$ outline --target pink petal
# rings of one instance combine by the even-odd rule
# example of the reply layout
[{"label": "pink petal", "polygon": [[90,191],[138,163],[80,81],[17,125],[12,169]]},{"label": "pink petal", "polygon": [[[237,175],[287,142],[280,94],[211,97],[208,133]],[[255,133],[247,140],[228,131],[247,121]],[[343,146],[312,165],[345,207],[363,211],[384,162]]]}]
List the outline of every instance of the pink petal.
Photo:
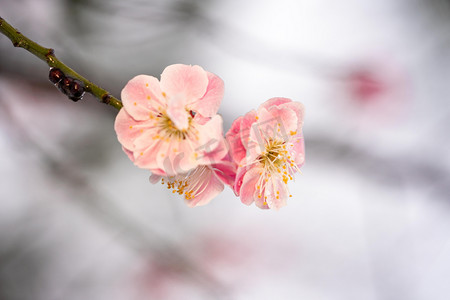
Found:
[{"label": "pink petal", "polygon": [[125,109],[121,109],[117,115],[115,121],[114,128],[116,132],[119,142],[126,148],[133,151],[135,147],[133,142],[142,135],[142,130],[146,130],[150,125],[150,123],[135,120],[129,115]]},{"label": "pink petal", "polygon": [[256,186],[257,182],[260,176],[260,169],[258,168],[252,168],[247,172],[246,172],[244,176],[242,185],[240,189],[240,196],[241,202],[247,205],[251,204],[255,201],[256,197],[255,198]]},{"label": "pink petal", "polygon": [[262,196],[261,198],[255,197],[256,201],[255,199],[255,204],[258,208],[263,209],[270,209],[269,205],[268,204],[264,199]]},{"label": "pink petal", "polygon": [[226,134],[226,138],[229,145],[230,150],[230,154],[235,162],[239,164],[246,154],[246,150],[243,145],[242,143],[241,136],[241,124],[243,117],[241,116],[235,120],[232,125],[228,132]]},{"label": "pink petal", "polygon": [[162,141],[160,147],[156,153],[155,152],[154,158],[159,169],[163,170],[167,175],[168,176],[174,176],[178,174],[175,170],[174,163],[174,157],[173,150],[176,146],[174,141]]},{"label": "pink petal", "polygon": [[183,139],[177,144],[177,148],[178,152],[177,152],[173,162],[173,166],[176,173],[179,174],[185,173],[191,170],[199,165],[199,163],[195,155],[195,148],[197,147],[193,142],[188,139]]},{"label": "pink petal", "polygon": [[299,168],[304,165],[305,159],[305,151],[304,140],[302,132],[300,131],[297,135],[293,136],[293,142],[294,146],[293,147],[293,151],[294,159],[296,164]]},{"label": "pink petal", "polygon": [[224,85],[223,81],[219,77],[212,73],[206,71],[208,79],[208,84],[206,92],[204,96],[200,99],[189,104],[189,108],[199,113],[205,117],[211,117],[215,115],[219,109],[220,104],[222,100],[224,93]]},{"label": "pink petal", "polygon": [[241,122],[240,128],[240,132],[242,143],[245,148],[247,148],[249,139],[250,137],[250,131],[252,127],[252,126],[257,120],[257,114],[255,110],[253,110],[244,115],[244,116]]},{"label": "pink petal", "polygon": [[236,176],[236,165],[232,162],[230,161],[229,157],[224,160],[223,160],[219,163],[218,163],[211,165],[211,167],[215,173],[216,176],[225,184],[226,184],[232,188],[234,184]]},{"label": "pink petal", "polygon": [[168,145],[161,148],[157,159],[159,167],[164,170],[164,172],[170,176],[180,175],[189,172],[203,163],[201,158],[205,155],[197,151],[196,152],[197,146],[193,141],[189,141],[189,139],[181,139],[180,141],[172,140],[167,143]]},{"label": "pink petal", "polygon": [[270,107],[277,106],[287,103],[292,102],[292,100],[287,98],[277,97],[276,98],[272,98],[266,101],[262,104],[260,106],[258,109],[263,108],[269,109]]},{"label": "pink petal", "polygon": [[126,154],[131,161],[134,162],[134,157],[133,152],[129,150],[122,146],[122,149]]},{"label": "pink petal", "polygon": [[[200,164],[208,165],[218,163],[222,163],[226,158],[224,157],[228,157],[228,146],[223,136],[220,136],[219,141],[218,143],[211,144],[211,147],[205,147],[211,149],[206,149],[204,150],[208,150],[203,152],[200,152],[200,157],[197,158]],[[203,144],[199,149],[203,148]],[[215,149],[211,151],[209,151],[212,149]]]},{"label": "pink petal", "polygon": [[281,108],[288,108],[293,110],[296,114],[298,122],[298,126],[301,127],[303,126],[304,119],[305,109],[303,104],[299,102],[290,102],[280,105]]},{"label": "pink petal", "polygon": [[177,64],[166,67],[161,76],[161,90],[166,93],[169,98],[177,96],[183,98],[184,104],[187,104],[203,97],[207,89],[208,83],[208,77],[205,71],[199,66],[191,66],[179,64]]},{"label": "pink petal", "polygon": [[144,150],[150,147],[151,147],[158,142],[162,138],[155,138],[158,136],[157,133],[157,129],[153,127],[152,127],[142,130],[142,131],[140,135],[136,137],[136,138],[133,143],[133,150],[135,151],[139,151]]},{"label": "pink petal", "polygon": [[159,111],[162,109],[157,109],[165,106],[165,100],[163,100],[159,81],[154,77],[146,75],[138,75],[129,81],[123,89],[121,93],[121,97],[125,110],[136,120],[148,120],[151,112]]},{"label": "pink petal", "polygon": [[152,174],[149,179],[149,181],[153,184],[155,184],[159,182],[159,181],[164,177],[156,174]]},{"label": "pink petal", "polygon": [[[284,108],[272,106],[268,111],[264,108],[258,110],[258,117],[259,117],[257,126],[259,130],[254,132],[257,134],[250,137],[256,141],[262,138],[273,138],[277,137],[282,138],[286,140],[293,133],[298,129],[297,117],[296,112],[288,108]],[[262,134],[259,138],[257,135],[258,131]]]},{"label": "pink petal", "polygon": [[234,183],[233,190],[236,196],[240,196],[240,192],[243,182],[243,178],[249,169],[248,167],[238,167],[237,169],[236,178]]},{"label": "pink petal", "polygon": [[199,189],[198,193],[194,195],[192,199],[185,200],[186,204],[190,207],[200,206],[208,204],[210,201],[223,191],[224,187],[223,183],[217,178],[211,168],[206,168],[208,174],[204,175],[203,183]]},{"label": "pink petal", "polygon": [[199,113],[194,116],[194,118],[195,122],[201,125],[203,125],[211,119],[211,117],[205,117],[203,116]]},{"label": "pink petal", "polygon": [[254,129],[256,129],[251,131],[251,137],[247,145],[247,151],[246,156],[244,162],[241,162],[241,164],[251,164],[258,160],[258,158],[265,150],[265,142],[261,137],[261,133],[255,128],[257,128],[255,125]]},{"label": "pink petal", "polygon": [[187,129],[189,126],[189,116],[187,111],[186,110],[185,105],[183,99],[180,98],[176,96],[170,98],[168,102],[167,113],[170,119],[178,129],[183,130]]},{"label": "pink petal", "polygon": [[172,141],[167,153],[167,155],[164,164],[165,168],[172,168],[170,172],[177,175],[186,173],[199,166],[200,164],[197,160],[194,151],[188,140],[181,140],[181,142]]},{"label": "pink petal", "polygon": [[[224,157],[227,152],[226,145],[223,138],[223,121],[221,115],[216,115],[209,121],[203,125],[195,125],[198,130],[198,134],[199,140],[194,142],[199,146],[194,149],[198,154],[197,161],[198,159],[198,164],[209,164],[220,161]],[[217,147],[221,147],[221,151],[217,151]]]},{"label": "pink petal", "polygon": [[157,169],[153,169],[151,170],[152,174],[156,176],[167,177],[167,173],[166,175],[165,172],[163,170],[159,169],[155,168]]},{"label": "pink petal", "polygon": [[156,169],[160,169],[156,158],[160,150],[162,144],[166,143],[164,142],[159,140],[149,147],[145,149],[139,150],[134,152],[134,161],[135,165],[141,168],[146,169],[152,171]]},{"label": "pink petal", "polygon": [[161,175],[174,176],[178,174],[175,164],[176,160],[175,156],[178,154],[173,149],[177,149],[178,143],[173,140],[169,140],[162,138],[152,138],[156,135],[150,131],[147,131],[135,141],[136,149],[134,153],[135,159],[135,164],[141,168],[148,169],[153,172],[157,172]]},{"label": "pink petal", "polygon": [[281,207],[286,206],[287,202],[288,193],[286,184],[279,178],[272,177],[266,184],[264,194],[264,198],[267,197],[265,201],[271,209],[279,210]]}]

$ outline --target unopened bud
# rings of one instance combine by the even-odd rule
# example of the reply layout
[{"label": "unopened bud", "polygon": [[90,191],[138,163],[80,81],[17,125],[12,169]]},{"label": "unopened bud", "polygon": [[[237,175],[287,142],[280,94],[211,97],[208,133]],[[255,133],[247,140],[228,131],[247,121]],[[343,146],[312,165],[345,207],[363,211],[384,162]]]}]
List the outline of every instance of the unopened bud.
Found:
[{"label": "unopened bud", "polygon": [[52,83],[56,84],[60,82],[65,76],[63,72],[60,69],[56,68],[51,68],[49,72],[49,79]]},{"label": "unopened bud", "polygon": [[59,90],[66,95],[69,95],[70,93],[70,87],[73,81],[73,79],[69,77],[65,77],[59,82],[58,86]]}]

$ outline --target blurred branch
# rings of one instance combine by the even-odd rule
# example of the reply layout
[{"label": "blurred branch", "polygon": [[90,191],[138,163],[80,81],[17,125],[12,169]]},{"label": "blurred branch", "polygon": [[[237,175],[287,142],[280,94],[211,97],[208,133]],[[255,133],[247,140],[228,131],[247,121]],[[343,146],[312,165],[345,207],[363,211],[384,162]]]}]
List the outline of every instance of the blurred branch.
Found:
[{"label": "blurred branch", "polygon": [[405,184],[406,179],[417,187],[420,187],[430,193],[430,199],[441,199],[448,203],[448,195],[450,195],[450,173],[443,164],[435,165],[429,164],[427,161],[418,159],[411,155],[408,155],[384,157],[341,139],[337,139],[326,135],[309,136],[306,151],[310,162],[317,159],[322,162],[327,161],[339,162],[346,168],[352,168],[357,173],[371,180],[380,182],[384,185],[398,186]]},{"label": "blurred branch", "polygon": [[80,80],[84,85],[85,91],[91,94],[97,98],[102,102],[110,105],[120,110],[123,106],[120,100],[114,97],[108,92],[77,73],[58,59],[55,55],[53,48],[46,48],[31,40],[25,36],[0,17],[0,32],[10,39],[14,47],[20,47],[28,51],[40,59],[46,62],[48,66],[58,68],[67,76]]}]

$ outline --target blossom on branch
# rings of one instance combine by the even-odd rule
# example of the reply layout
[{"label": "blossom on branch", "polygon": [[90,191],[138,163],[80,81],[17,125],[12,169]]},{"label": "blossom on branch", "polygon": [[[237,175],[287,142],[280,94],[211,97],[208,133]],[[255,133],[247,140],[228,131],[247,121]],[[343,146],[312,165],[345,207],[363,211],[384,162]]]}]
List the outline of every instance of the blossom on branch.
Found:
[{"label": "blossom on branch", "polygon": [[223,96],[224,88],[223,81],[217,76],[204,70],[199,66],[192,66],[178,64],[169,66],[163,71],[160,82],[156,77],[145,75],[139,75],[130,80],[121,92],[123,107],[116,117],[115,128],[119,140],[128,156],[138,167],[150,170],[152,173],[162,176],[175,176],[186,173],[199,166],[220,162],[227,152],[226,147],[220,142],[223,138],[222,117],[216,114]]},{"label": "blossom on branch", "polygon": [[230,148],[230,154],[238,165],[238,167],[234,189],[235,194],[240,197],[243,203],[249,205],[254,202],[259,207],[265,209],[278,209],[286,205],[286,201],[290,194],[287,184],[289,180],[293,180],[294,174],[299,171],[305,160],[304,144],[302,130],[304,114],[304,108],[302,104],[286,98],[272,98],[261,105],[257,111],[252,110],[244,116],[235,120],[231,128],[226,135]]},{"label": "blossom on branch", "polygon": [[223,190],[225,185],[230,186],[243,203],[249,205],[255,201],[257,207],[278,209],[285,205],[290,194],[287,184],[304,163],[304,145],[302,131],[304,111],[303,105],[286,98],[271,98],[258,108],[235,120],[225,137],[223,136],[222,119],[217,113],[224,91],[224,85],[221,79],[215,75],[204,70],[200,66],[170,65],[162,72],[161,79],[146,75],[139,75],[130,80],[121,92],[123,107],[116,117],[115,130],[124,151],[136,166],[152,171],[150,182],[155,183],[160,181],[175,193],[183,196],[187,205],[193,207],[207,204]]}]

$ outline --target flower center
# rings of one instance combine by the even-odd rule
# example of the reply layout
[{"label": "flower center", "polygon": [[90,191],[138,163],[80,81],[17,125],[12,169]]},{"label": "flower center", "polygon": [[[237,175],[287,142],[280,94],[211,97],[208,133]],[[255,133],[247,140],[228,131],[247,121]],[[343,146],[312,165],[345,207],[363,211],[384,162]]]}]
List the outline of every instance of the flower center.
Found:
[{"label": "flower center", "polygon": [[193,113],[189,112],[188,123],[188,127],[185,129],[180,129],[176,127],[174,123],[167,114],[166,112],[162,112],[156,116],[157,121],[155,126],[159,128],[158,134],[166,138],[172,139],[173,138],[180,140],[188,137],[190,133],[196,133],[192,124],[193,117],[192,116]]},{"label": "flower center", "polygon": [[[265,150],[258,159],[258,160],[262,167],[259,178],[256,184],[258,198],[263,198],[263,205],[267,205],[267,201],[273,201],[268,197],[272,197],[276,199],[280,199],[280,191],[276,190],[274,191],[275,195],[270,195],[266,194],[266,184],[273,184],[272,180],[278,180],[283,181],[286,186],[284,188],[287,193],[289,192],[287,185],[288,181],[293,179],[293,174],[299,170],[287,147],[293,147],[292,143],[287,142],[283,140],[273,139],[267,139],[265,145]],[[289,194],[290,197],[293,196]]]},{"label": "flower center", "polygon": [[259,159],[264,168],[270,171],[275,171],[279,169],[287,162],[287,158],[288,152],[286,149],[286,144],[284,141],[276,140],[269,139],[266,144],[264,153],[260,157]]}]

